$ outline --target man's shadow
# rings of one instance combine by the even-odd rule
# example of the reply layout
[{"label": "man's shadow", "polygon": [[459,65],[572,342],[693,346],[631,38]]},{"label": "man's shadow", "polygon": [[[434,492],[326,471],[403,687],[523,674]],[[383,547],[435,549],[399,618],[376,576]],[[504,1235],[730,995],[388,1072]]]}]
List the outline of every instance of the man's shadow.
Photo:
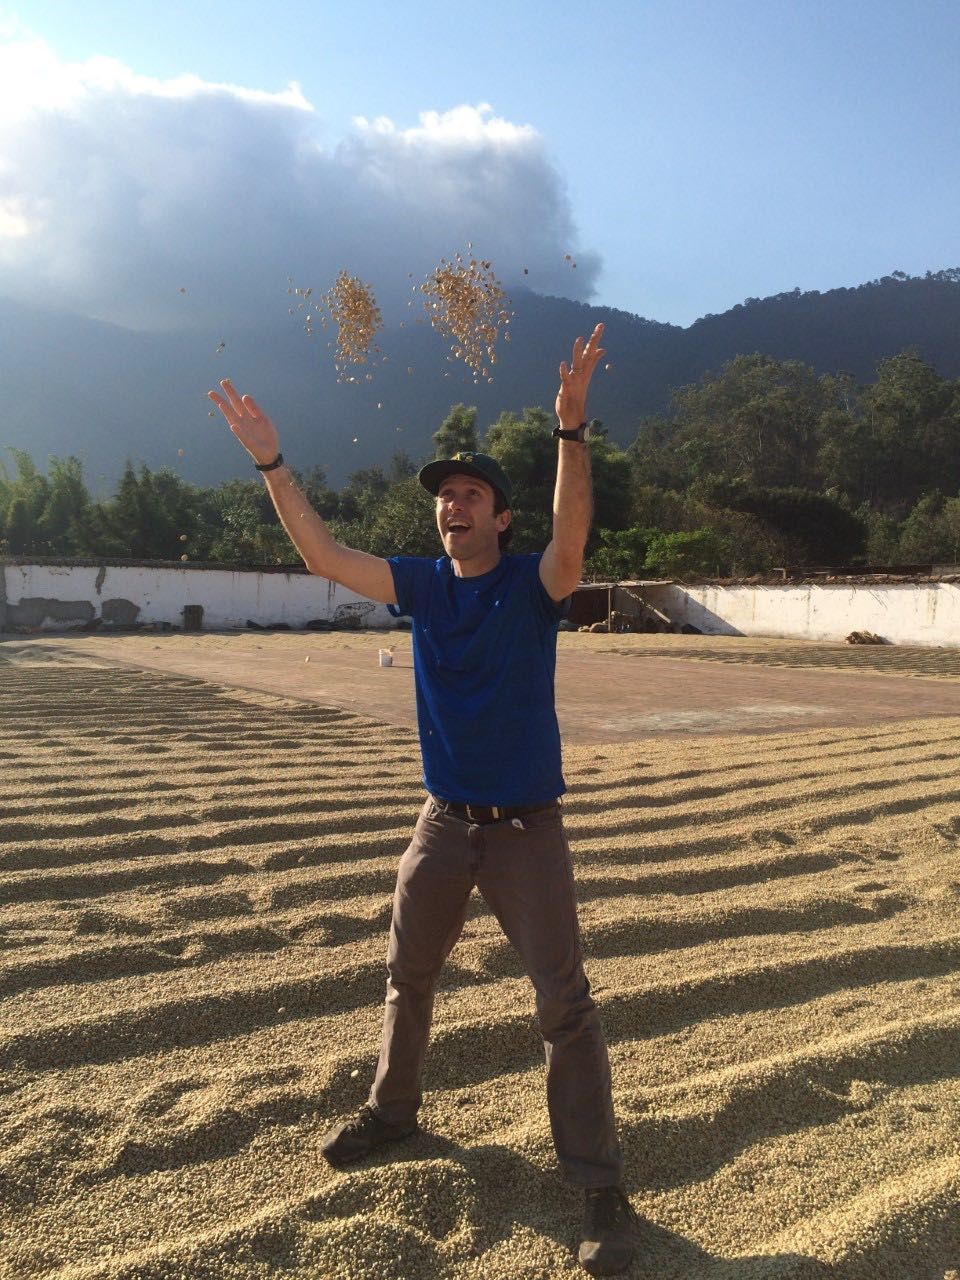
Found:
[{"label": "man's shadow", "polygon": [[[423,1128],[414,1138],[354,1167],[328,1191],[313,1198],[310,1217],[322,1220],[368,1212],[376,1216],[397,1212],[398,1203],[408,1220],[403,1225],[432,1237],[439,1246],[445,1235],[460,1229],[465,1216],[471,1224],[472,1254],[482,1270],[482,1257],[522,1228],[551,1240],[576,1263],[583,1208],[583,1192],[565,1181],[559,1171],[546,1172],[518,1153],[497,1143],[466,1147]],[[675,1232],[648,1219],[638,1219],[637,1252],[633,1264],[623,1275],[631,1280],[863,1280],[884,1275],[882,1268],[865,1270],[862,1259],[853,1267],[824,1263],[811,1256],[792,1253],[721,1258]],[[388,1209],[382,1199],[382,1176],[387,1166],[394,1183],[410,1182],[412,1197],[393,1198]],[[354,1177],[363,1182],[363,1170],[371,1171],[369,1205],[348,1185]],[[943,1269],[936,1273],[917,1273],[896,1280],[942,1280]],[[425,1162],[442,1162],[444,1166],[434,1168],[429,1190],[423,1183]],[[436,1252],[437,1275],[448,1269],[449,1259]],[[629,1195],[643,1189],[626,1179],[624,1186]],[[427,1205],[423,1195],[440,1198],[440,1206]],[[499,1189],[493,1201],[486,1190],[492,1186]]]}]

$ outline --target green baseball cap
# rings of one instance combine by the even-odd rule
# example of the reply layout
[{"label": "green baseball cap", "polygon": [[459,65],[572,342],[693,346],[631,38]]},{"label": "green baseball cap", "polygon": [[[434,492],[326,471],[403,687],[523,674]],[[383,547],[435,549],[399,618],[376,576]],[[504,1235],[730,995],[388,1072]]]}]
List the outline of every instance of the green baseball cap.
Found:
[{"label": "green baseball cap", "polygon": [[417,473],[420,484],[436,497],[443,481],[450,475],[461,474],[472,476],[484,480],[500,495],[508,509],[512,506],[512,487],[506,474],[494,458],[483,453],[469,451],[457,453],[452,459],[440,459],[427,464]]}]

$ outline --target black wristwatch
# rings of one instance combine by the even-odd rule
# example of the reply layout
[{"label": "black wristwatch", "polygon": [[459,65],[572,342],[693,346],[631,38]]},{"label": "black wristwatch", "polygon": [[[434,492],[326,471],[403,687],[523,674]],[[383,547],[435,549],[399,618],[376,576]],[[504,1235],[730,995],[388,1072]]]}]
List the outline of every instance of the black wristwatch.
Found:
[{"label": "black wristwatch", "polygon": [[584,443],[588,441],[592,434],[591,424],[584,422],[578,428],[570,430],[564,430],[558,424],[553,430],[552,434],[554,438],[579,442]]}]

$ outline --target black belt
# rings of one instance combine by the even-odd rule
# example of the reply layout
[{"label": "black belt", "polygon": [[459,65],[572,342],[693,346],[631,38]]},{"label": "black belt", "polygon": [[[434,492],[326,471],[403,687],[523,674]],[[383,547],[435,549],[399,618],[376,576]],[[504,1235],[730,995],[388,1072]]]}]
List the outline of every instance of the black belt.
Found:
[{"label": "black belt", "polygon": [[486,806],[449,802],[436,797],[431,797],[443,812],[478,825],[483,825],[521,817],[550,807],[556,802],[549,802],[545,804],[518,806]]}]

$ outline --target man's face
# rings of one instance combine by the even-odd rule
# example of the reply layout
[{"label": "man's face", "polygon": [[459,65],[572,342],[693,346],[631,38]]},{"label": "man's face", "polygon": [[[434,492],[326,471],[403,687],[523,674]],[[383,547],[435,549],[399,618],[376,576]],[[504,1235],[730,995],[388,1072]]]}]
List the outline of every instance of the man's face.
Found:
[{"label": "man's face", "polygon": [[445,551],[450,558],[461,561],[490,555],[498,551],[498,535],[510,522],[509,510],[494,515],[495,493],[488,483],[473,476],[453,474],[442,481],[436,500],[436,520]]}]

